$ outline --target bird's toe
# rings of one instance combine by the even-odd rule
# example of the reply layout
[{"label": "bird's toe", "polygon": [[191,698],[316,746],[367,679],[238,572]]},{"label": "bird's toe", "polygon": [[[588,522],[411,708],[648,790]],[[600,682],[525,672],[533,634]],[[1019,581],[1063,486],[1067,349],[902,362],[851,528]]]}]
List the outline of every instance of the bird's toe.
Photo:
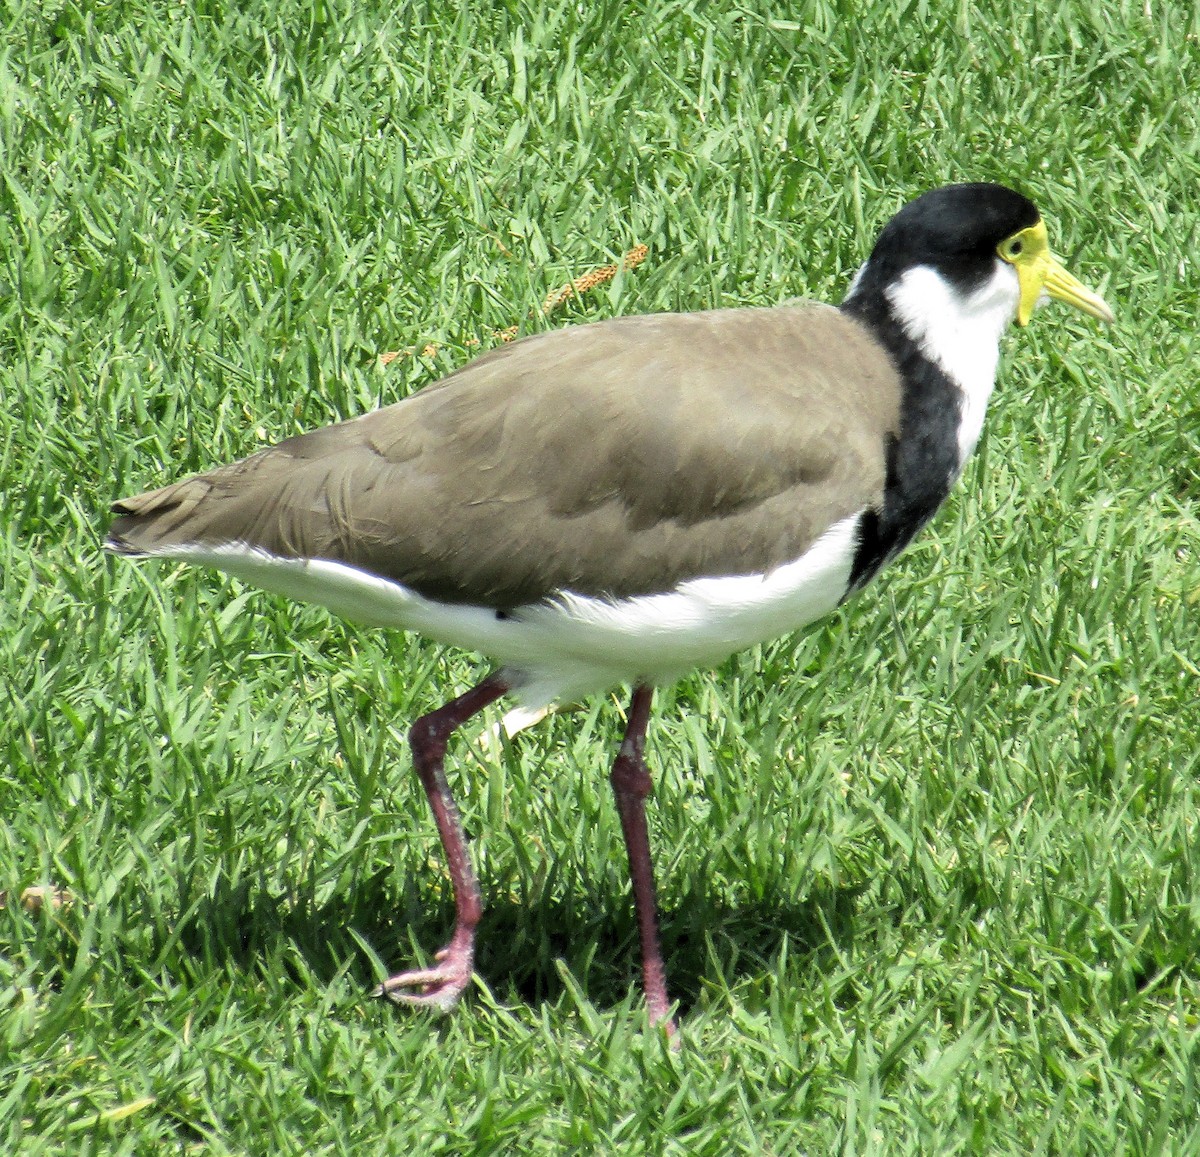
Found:
[{"label": "bird's toe", "polygon": [[435,1009],[442,1012],[449,1012],[456,1006],[470,982],[472,974],[471,962],[458,959],[455,953],[444,950],[437,954],[438,965],[431,968],[405,971],[391,976],[373,992],[374,996],[385,997],[394,1003]]}]

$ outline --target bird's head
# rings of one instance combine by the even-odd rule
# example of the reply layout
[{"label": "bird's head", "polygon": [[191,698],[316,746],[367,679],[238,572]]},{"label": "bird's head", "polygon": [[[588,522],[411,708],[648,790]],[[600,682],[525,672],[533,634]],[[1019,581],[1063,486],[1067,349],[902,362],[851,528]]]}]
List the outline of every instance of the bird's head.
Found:
[{"label": "bird's head", "polygon": [[1046,298],[1058,299],[1098,319],[1111,323],[1113,315],[1105,300],[1070,274],[1050,251],[1046,227],[1033,203],[1021,194],[998,184],[975,183],[944,186],[926,193],[904,206],[884,227],[870,257],[853,282],[846,304],[850,306],[872,294],[890,298],[914,272],[937,276],[961,302],[993,301],[1021,326],[1027,324],[1037,304]]}]

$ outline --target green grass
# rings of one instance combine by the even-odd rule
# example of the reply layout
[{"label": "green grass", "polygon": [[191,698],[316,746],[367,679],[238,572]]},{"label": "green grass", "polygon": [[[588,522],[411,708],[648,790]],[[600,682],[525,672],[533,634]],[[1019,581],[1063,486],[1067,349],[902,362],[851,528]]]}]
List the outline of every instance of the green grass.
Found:
[{"label": "green grass", "polygon": [[[1014,1153],[1195,1154],[1200,1063],[1200,408],[1196,387],[1200,160],[1200,22],[1185,4],[1068,0],[1056,5],[811,0],[774,19],[767,5],[471,4],[266,0],[11,0],[0,17],[0,890],[0,1151],[15,1153]],[[402,743],[406,722],[480,676],[481,662],[408,637],[360,631],[207,573],[105,560],[98,549],[111,499],[405,394],[461,363],[496,331],[644,311],[838,297],[879,224],[916,191],[955,179],[1006,179],[1036,198],[1060,253],[1120,314],[1108,331],[1057,307],[1010,337],[982,451],[936,523],[872,590],[820,629],[743,654],[660,695],[648,746],[658,785],[652,813],[670,975],[683,1020],[678,1054],[645,1029],[623,851],[605,775],[622,723],[616,697],[551,719],[495,757],[460,741],[450,760],[487,898],[476,990],[450,1018],[416,1016],[367,999],[374,981],[441,944],[452,913],[435,834]],[[647,263],[546,322],[530,315],[548,291],[642,242]],[[34,916],[10,901],[36,884],[69,888],[74,904]],[[429,344],[440,351],[378,369],[377,353]]]}]

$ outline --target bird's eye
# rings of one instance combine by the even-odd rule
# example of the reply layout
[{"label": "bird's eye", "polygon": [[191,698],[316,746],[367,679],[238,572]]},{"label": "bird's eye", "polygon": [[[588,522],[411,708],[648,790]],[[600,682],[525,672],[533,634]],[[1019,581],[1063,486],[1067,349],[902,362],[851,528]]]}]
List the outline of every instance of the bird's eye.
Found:
[{"label": "bird's eye", "polygon": [[1008,252],[1011,257],[1017,257],[1022,251],[1023,246],[1020,240],[1015,240],[1010,244]]}]

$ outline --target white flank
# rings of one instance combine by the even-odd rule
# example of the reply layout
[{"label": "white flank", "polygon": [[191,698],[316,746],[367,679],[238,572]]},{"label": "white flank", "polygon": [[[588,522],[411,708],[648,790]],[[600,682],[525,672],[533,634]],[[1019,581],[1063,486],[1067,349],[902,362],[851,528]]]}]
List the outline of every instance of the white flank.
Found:
[{"label": "white flank", "polygon": [[1013,266],[996,258],[994,276],[976,292],[965,298],[931,266],[910,267],[886,292],[897,319],[926,356],[937,364],[961,391],[961,416],[958,430],[959,470],[975,449],[994,386],[999,353],[999,338],[1016,315],[1020,292],[1017,274]]},{"label": "white flank", "polygon": [[436,602],[401,585],[335,561],[284,559],[240,544],[209,547],[198,545],[171,549],[169,556],[192,564],[212,566],[264,589],[295,599],[320,604],[342,617],[364,624],[416,631],[432,639],[489,655],[515,677],[514,695],[530,709],[559,700],[579,698],[620,683],[672,681],[693,667],[714,665],[736,651],[796,629],[834,610],[846,592],[856,545],[858,514],[831,526],[803,556],[768,573],[691,579],[671,592],[616,601],[564,593],[547,602],[519,607],[501,616],[491,608]]}]

